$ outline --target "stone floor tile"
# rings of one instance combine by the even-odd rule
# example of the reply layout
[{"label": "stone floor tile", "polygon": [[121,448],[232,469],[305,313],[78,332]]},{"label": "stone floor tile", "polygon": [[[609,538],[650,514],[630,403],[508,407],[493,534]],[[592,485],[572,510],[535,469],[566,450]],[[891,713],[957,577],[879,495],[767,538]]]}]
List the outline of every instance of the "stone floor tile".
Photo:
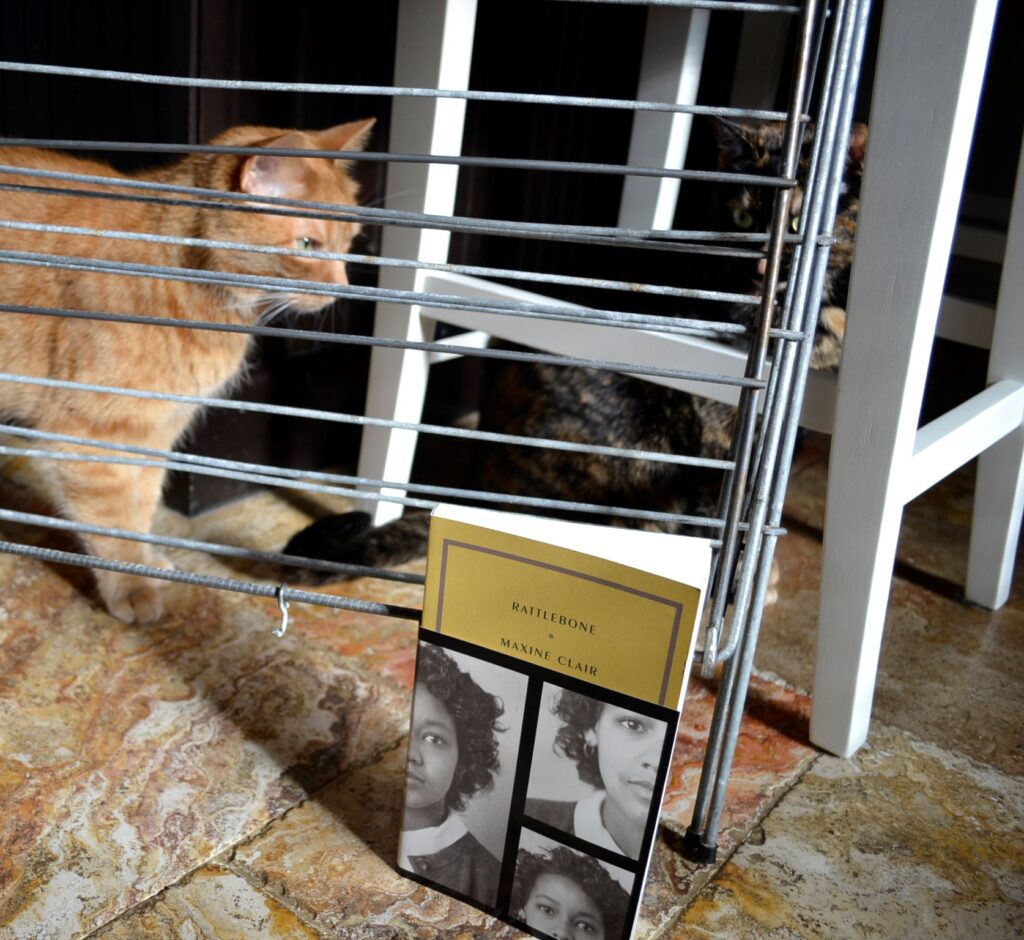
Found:
[{"label": "stone floor tile", "polygon": [[126,914],[92,934],[88,940],[204,940],[211,937],[220,940],[321,940],[322,935],[277,901],[258,890],[237,875],[218,866],[208,866],[196,872],[184,882],[170,887],[155,899]]},{"label": "stone floor tile", "polygon": [[989,612],[927,593],[898,578],[894,582],[876,690],[875,719],[906,729],[923,739],[954,750],[1009,773],[1024,775],[1024,733],[1020,722],[1024,711],[1024,608],[1019,595],[1000,611]]},{"label": "stone floor tile", "polygon": [[[292,534],[325,510],[340,511],[350,508],[350,500],[317,496],[317,502],[311,502],[309,495],[288,491],[266,491],[210,511],[190,520],[168,514],[164,526],[176,535],[267,551],[279,551]],[[411,688],[415,655],[417,622],[413,620],[293,603],[290,612],[290,629],[331,648],[340,655],[357,659],[362,664]],[[422,608],[423,585],[367,578],[312,587],[299,585],[311,590],[418,610]],[[281,582],[281,572],[256,565],[191,553],[175,556],[178,567],[211,575]],[[425,558],[396,568],[406,573],[424,575]]]},{"label": "stone floor tile", "polygon": [[277,897],[286,895],[296,909],[316,918],[317,927],[333,936],[352,938],[419,936],[510,938],[524,935],[469,906],[400,876],[394,869],[404,786],[405,747],[400,747],[373,766],[363,768],[330,785],[236,853],[233,863]]},{"label": "stone floor tile", "polygon": [[[1024,705],[1024,564],[1018,564],[1015,586],[1008,603],[996,613],[965,603],[959,596],[966,566],[971,473],[960,473],[939,485],[911,506],[902,534],[899,574],[893,579],[880,658],[873,714],[876,719],[914,732],[924,739],[965,754],[1011,773],[1024,773],[1024,739],[1018,729]],[[756,660],[762,668],[805,690],[812,687],[820,584],[820,532],[794,526],[780,542],[777,555],[783,586],[778,603],[766,609]],[[823,483],[807,476],[820,465],[795,473],[790,491],[799,497]],[[800,513],[809,513],[798,497],[795,504]]]},{"label": "stone floor tile", "polygon": [[996,940],[1024,935],[1024,782],[896,730],[876,725],[867,745],[849,761],[823,755],[767,818],[758,837],[741,846],[667,936],[679,938],[853,938],[870,937],[955,938],[975,937]]},{"label": "stone floor tile", "polygon": [[295,633],[277,641],[270,632],[278,617],[274,602],[189,588],[174,591],[172,614],[159,625],[137,629],[112,620],[88,599],[78,578],[31,560],[0,555],[0,713],[0,933],[9,938],[71,937],[92,929],[161,890],[224,849],[259,830],[345,768],[370,761],[401,739],[406,727],[408,695],[388,680],[380,679]]},{"label": "stone floor tile", "polygon": [[[745,840],[782,793],[798,779],[819,753],[806,742],[810,699],[780,683],[754,676],[749,690],[747,714],[742,723],[717,842],[721,858]],[[710,685],[698,679],[690,681],[662,812],[662,827],[653,857],[638,922],[638,936],[654,935],[674,920],[713,874],[713,868],[691,864],[682,855],[682,838],[691,822],[715,699]]]},{"label": "stone floor tile", "polygon": [[[747,696],[747,714],[740,728],[723,820],[724,837],[728,838],[728,830],[735,828],[740,831],[772,801],[778,789],[787,787],[818,752],[807,742],[810,698],[776,681],[754,675]],[[715,703],[714,685],[694,677],[686,694],[683,715],[662,811],[663,822],[681,834],[689,825],[706,749]]]}]

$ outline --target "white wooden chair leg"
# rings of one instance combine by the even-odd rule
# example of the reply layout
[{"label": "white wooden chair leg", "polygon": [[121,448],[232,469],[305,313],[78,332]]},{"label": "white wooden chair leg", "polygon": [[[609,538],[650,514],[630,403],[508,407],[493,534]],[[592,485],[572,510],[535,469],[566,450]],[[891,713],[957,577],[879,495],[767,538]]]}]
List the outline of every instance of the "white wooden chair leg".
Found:
[{"label": "white wooden chair leg", "polygon": [[[708,10],[674,9],[670,7],[650,7],[648,11],[637,99],[690,105],[695,103],[701,74],[709,17]],[[634,113],[628,163],[633,166],[654,166],[672,169],[683,168],[692,122],[692,114],[649,112]],[[624,184],[618,223],[620,227],[665,230],[671,228],[681,180],[626,176]]]},{"label": "white wooden chair leg", "polygon": [[[400,0],[396,46],[395,84],[399,86],[467,89],[476,16],[476,0]],[[371,358],[366,404],[366,415],[416,423],[422,415],[429,365],[427,353],[389,349],[374,349]],[[461,152],[466,103],[460,99],[394,98],[389,145],[390,152],[457,154]],[[453,212],[458,175],[458,167],[402,163],[389,164],[386,208],[444,215]],[[368,478],[404,482],[409,480],[417,435],[411,431],[365,428],[362,436],[358,474]],[[383,232],[382,256],[445,263],[451,236],[447,231],[389,227]],[[385,303],[377,304],[375,331],[376,336],[412,340],[432,339],[433,323],[422,319],[420,306]],[[418,271],[382,267],[379,286],[390,289],[420,290],[423,275]],[[371,501],[366,507],[378,525],[401,514],[401,505]]]},{"label": "white wooden chair leg", "polygon": [[1024,430],[1018,430],[1000,441],[979,457],[965,594],[968,599],[991,609],[997,609],[1005,603],[1009,595],[1024,506]]},{"label": "white wooden chair leg", "polygon": [[905,485],[903,477],[911,467],[920,406],[997,0],[931,0],[926,14],[919,0],[887,0],[883,14],[866,174],[863,182],[857,251],[851,281],[848,324],[838,390],[828,486],[817,655],[810,740],[841,756],[853,753],[866,738]]},{"label": "white wooden chair leg", "polygon": [[[966,588],[966,598],[993,609],[1002,606],[1008,599],[1024,507],[1024,429],[1019,429],[979,456]],[[988,379],[990,383],[1008,380],[1024,383],[1024,150],[1022,146],[1004,258],[989,363]]]}]

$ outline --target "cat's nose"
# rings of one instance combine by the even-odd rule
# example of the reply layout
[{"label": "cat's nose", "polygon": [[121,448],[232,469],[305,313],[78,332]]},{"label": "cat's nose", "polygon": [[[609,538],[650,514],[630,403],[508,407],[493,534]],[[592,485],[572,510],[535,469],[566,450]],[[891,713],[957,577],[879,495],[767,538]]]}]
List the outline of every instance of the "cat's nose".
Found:
[{"label": "cat's nose", "polygon": [[758,275],[763,277],[765,275],[767,263],[767,259],[763,258],[759,260],[757,268]]}]

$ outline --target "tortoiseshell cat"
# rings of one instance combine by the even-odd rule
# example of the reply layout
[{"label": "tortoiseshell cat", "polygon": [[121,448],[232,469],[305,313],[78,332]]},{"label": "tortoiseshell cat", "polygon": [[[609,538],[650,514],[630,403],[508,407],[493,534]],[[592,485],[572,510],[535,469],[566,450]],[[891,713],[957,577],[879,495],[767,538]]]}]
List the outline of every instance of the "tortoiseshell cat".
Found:
[{"label": "tortoiseshell cat", "polygon": [[[823,284],[817,329],[811,356],[811,368],[837,370],[841,356],[846,314],[845,310],[857,223],[860,187],[867,142],[867,126],[856,122],[851,129],[846,163],[833,230],[834,244],[831,250]],[[718,119],[712,125],[718,145],[720,170],[748,174],[780,175],[784,140],[784,125],[773,123],[751,128]],[[768,228],[775,191],[744,187],[723,187],[719,194],[717,213],[720,226],[742,231],[764,231]],[[795,232],[802,211],[803,191],[798,185],[791,203],[790,229]],[[797,179],[806,177],[813,128],[807,128]],[[762,260],[755,269],[739,273],[740,281],[750,277],[756,287],[760,287],[765,265]]]},{"label": "tortoiseshell cat", "polygon": [[[491,361],[485,363],[479,425],[481,430],[635,449],[725,459],[729,455],[735,411],[729,406],[616,373],[515,362]],[[471,486],[501,492],[681,514],[708,515],[715,510],[721,473],[672,464],[482,443]],[[411,511],[396,521],[371,530],[368,515],[354,512],[323,517],[295,535],[283,550],[287,554],[376,567],[395,564],[424,555],[429,518],[425,511]],[[867,132],[863,124],[853,128],[835,228],[836,244],[830,256],[811,361],[814,368],[837,369],[845,326],[845,308]],[[723,121],[715,124],[720,169],[743,174],[781,175],[783,125],[772,124],[749,128]],[[717,202],[719,230],[766,231],[775,190],[723,186]],[[765,265],[751,262],[732,273],[736,289],[759,288]],[[291,577],[296,581],[319,582],[330,576],[298,570]],[[793,202],[794,231],[803,194],[797,189]]]},{"label": "tortoiseshell cat", "polygon": [[[281,248],[298,254],[270,254],[72,234],[0,230],[0,248],[130,263],[347,284],[343,262],[310,256],[308,250],[346,252],[359,227],[351,222],[196,207],[164,201],[148,203],[62,193],[63,184],[0,172],[0,185],[54,188],[53,193],[15,189],[4,193],[0,217],[19,222],[155,234]],[[249,341],[247,335],[33,315],[0,314],[0,371],[36,377],[201,396],[225,390],[241,373]],[[286,306],[310,312],[324,308],[334,298],[279,289],[265,293],[256,289],[4,263],[0,271],[3,303],[250,325]],[[358,189],[341,160],[267,155],[193,154],[175,164],[127,176],[102,163],[38,149],[1,148],[0,165],[199,187],[258,197],[268,196],[354,205]],[[48,432],[168,450],[183,436],[198,411],[195,406],[1,382],[0,413],[5,420]],[[66,460],[42,460],[50,496],[66,516],[83,523],[148,532],[160,499],[164,470]],[[237,126],[212,140],[215,145],[351,151],[363,148],[373,123],[371,118],[316,132]],[[149,622],[162,615],[161,582],[123,573],[97,570],[99,592],[109,611],[124,622]],[[83,535],[87,551],[102,558],[167,567],[169,563],[145,544]],[[74,183],[72,187],[92,193],[122,193],[116,184]],[[89,448],[57,444],[51,446],[87,454]]]}]

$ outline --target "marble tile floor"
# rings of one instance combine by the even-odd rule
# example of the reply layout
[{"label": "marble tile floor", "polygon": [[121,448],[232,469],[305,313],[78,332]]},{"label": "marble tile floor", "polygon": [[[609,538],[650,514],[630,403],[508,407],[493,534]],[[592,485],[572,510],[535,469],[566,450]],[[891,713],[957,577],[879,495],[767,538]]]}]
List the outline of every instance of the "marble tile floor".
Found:
[{"label": "marble tile floor", "polygon": [[[153,628],[125,628],[96,607],[88,574],[0,554],[0,938],[267,938],[516,937],[522,935],[474,910],[399,877],[393,869],[415,636],[413,623],[295,604],[287,637],[272,637],[279,616],[275,602],[180,585],[167,588],[171,614]],[[791,477],[786,536],[779,545],[780,600],[766,612],[758,660],[730,787],[717,866],[697,869],[677,851],[689,819],[715,688],[696,680],[689,691],[660,834],[636,936],[654,938],[1014,937],[1024,935],[1024,587],[1019,576],[1009,605],[993,614],[960,601],[973,477],[965,470],[908,508],[882,658],[872,734],[866,747],[848,761],[820,753],[807,740],[826,449],[810,438]],[[264,493],[191,521],[165,511],[157,526],[172,533],[275,548],[315,510],[307,501]],[[418,607],[418,588],[360,581],[330,590]],[[25,468],[14,466],[0,483],[0,504],[38,511]],[[4,525],[0,537],[65,547],[60,537]],[[177,553],[178,567],[230,575],[232,569],[212,559]]]}]

